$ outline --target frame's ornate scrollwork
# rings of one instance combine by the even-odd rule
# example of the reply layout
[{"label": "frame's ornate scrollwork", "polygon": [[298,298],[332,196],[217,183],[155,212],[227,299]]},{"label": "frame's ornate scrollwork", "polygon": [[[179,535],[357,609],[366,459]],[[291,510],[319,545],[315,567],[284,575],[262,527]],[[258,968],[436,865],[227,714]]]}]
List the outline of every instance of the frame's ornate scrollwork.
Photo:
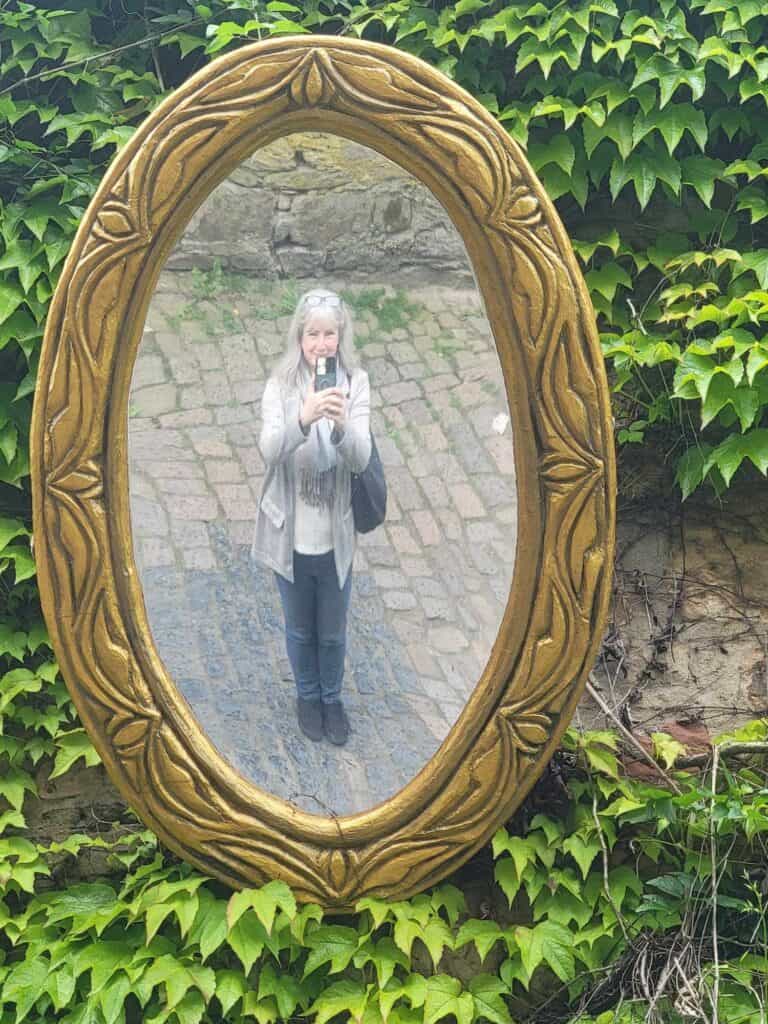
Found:
[{"label": "frame's ornate scrollwork", "polygon": [[[211,64],[155,110],[111,167],[78,232],[49,315],[34,414],[33,455],[36,552],[45,611],[59,661],[83,720],[115,782],[131,804],[168,845],[205,871],[240,885],[282,876],[303,897],[343,909],[365,894],[409,894],[449,873],[478,848],[523,799],[569,720],[596,651],[607,605],[613,544],[613,463],[608,397],[592,313],[564,228],[517,147],[483,108],[442,75],[410,56],[381,46],[325,37],[301,37],[248,46]],[[131,373],[148,303],[164,260],[199,203],[246,155],[277,137],[306,128],[330,131],[371,146],[423,181],[444,205],[461,234],[474,268],[504,372],[514,431],[519,504],[516,570],[503,623],[482,678],[454,729],[427,767],[396,797],[365,813],[337,819],[309,815],[248,783],[231,769],[202,733],[151,645],[132,553],[127,478],[127,409]]]}]

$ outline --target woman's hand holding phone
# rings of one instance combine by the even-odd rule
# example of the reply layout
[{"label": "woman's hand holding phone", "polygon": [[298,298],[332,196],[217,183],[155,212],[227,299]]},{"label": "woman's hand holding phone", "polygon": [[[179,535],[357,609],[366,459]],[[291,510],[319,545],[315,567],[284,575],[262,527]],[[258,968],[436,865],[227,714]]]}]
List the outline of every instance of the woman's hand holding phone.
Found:
[{"label": "woman's hand holding phone", "polygon": [[317,392],[313,381],[302,405],[300,416],[300,422],[303,428],[307,429],[311,424],[324,417],[331,419],[339,428],[343,429],[346,417],[346,399],[342,390],[338,387],[326,388]]}]

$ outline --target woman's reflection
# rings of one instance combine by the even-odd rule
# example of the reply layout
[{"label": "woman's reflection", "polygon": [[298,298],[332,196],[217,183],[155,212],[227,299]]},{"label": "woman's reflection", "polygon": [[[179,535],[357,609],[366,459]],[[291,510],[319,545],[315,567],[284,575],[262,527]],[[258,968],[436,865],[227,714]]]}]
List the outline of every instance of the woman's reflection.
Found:
[{"label": "woman's reflection", "polygon": [[305,293],[298,302],[287,335],[285,352],[268,381],[262,397],[262,427],[259,446],[267,468],[257,513],[252,555],[257,562],[274,570],[284,615],[286,647],[297,691],[297,719],[302,732],[314,742],[326,738],[338,747],[347,743],[350,727],[342,701],[347,622],[356,534],[351,507],[351,475],[365,470],[371,454],[369,379],[356,362],[351,312],[335,292],[317,289]]}]

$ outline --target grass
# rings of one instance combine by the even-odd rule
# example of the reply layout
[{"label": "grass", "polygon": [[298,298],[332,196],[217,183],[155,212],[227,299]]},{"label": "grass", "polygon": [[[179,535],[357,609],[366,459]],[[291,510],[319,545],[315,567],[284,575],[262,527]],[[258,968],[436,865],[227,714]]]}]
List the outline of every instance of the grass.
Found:
[{"label": "grass", "polygon": [[[377,328],[385,334],[400,328],[407,328],[415,317],[420,314],[424,307],[417,303],[411,302],[403,289],[398,289],[393,293],[388,293],[384,287],[364,288],[357,291],[345,290],[340,294],[352,311],[354,317],[361,317],[368,312],[375,317]],[[363,339],[358,347],[363,347],[366,342],[373,339]]]}]

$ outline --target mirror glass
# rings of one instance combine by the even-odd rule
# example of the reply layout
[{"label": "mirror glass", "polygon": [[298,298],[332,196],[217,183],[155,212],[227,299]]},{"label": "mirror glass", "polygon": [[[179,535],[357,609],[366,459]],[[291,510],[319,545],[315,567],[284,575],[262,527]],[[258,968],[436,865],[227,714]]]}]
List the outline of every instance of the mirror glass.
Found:
[{"label": "mirror glass", "polygon": [[[245,161],[205,200],[165,264],[149,309],[132,379],[129,413],[130,496],[134,553],[155,648],[206,735],[236,770],[259,787],[312,813],[340,816],[366,810],[395,794],[423,768],[446,737],[480,678],[498,632],[513,576],[517,513],[511,426],[501,367],[462,240],[441,205],[422,184],[373,150],[328,133],[299,133],[279,139]],[[385,523],[353,540],[348,475],[367,449],[365,395],[361,374],[341,372],[343,342],[369,378],[371,427],[389,488]],[[316,420],[306,398],[309,361],[337,351],[336,397],[315,395]],[[338,742],[346,728],[334,705],[339,696],[351,730],[344,744],[309,738],[298,725],[296,672],[300,675],[306,729],[323,722]],[[288,349],[295,355],[292,366],[262,406],[265,386]],[[251,551],[259,515],[274,567]],[[320,288],[339,296],[304,301],[291,333],[300,297]],[[352,566],[341,587],[338,565],[352,556]],[[303,558],[289,560],[290,530]]]}]

